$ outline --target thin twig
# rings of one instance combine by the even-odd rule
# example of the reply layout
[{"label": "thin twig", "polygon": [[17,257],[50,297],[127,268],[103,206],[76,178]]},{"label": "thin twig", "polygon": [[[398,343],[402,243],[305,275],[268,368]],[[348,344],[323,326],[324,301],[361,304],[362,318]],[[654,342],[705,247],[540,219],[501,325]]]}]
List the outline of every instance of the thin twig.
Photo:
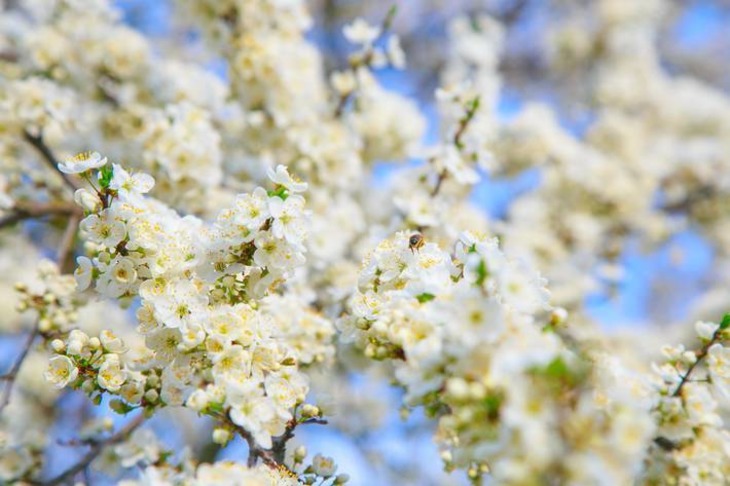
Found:
[{"label": "thin twig", "polygon": [[[469,125],[475,116],[480,106],[480,97],[478,95],[468,103],[465,115],[460,120],[456,131],[453,138],[453,145],[461,152],[463,145],[462,139]],[[431,197],[435,197],[439,193],[444,181],[448,175],[447,171],[444,169],[439,172],[437,180],[435,185],[431,192]]]},{"label": "thin twig", "polygon": [[111,436],[100,441],[90,442],[91,449],[77,463],[58,475],[46,481],[41,481],[33,483],[38,486],[53,486],[61,484],[71,480],[78,474],[84,471],[103,451],[107,447],[120,443],[127,439],[129,435],[141,425],[145,419],[144,414],[140,414],[128,423],[121,429]]},{"label": "thin twig", "polygon": [[39,325],[37,321],[29,334],[22,351],[9,372],[3,376],[3,380],[5,383],[0,401],[0,413],[9,404],[13,386],[16,380],[21,367],[33,344],[33,343],[39,332]]},{"label": "thin twig", "polygon": [[58,167],[59,162],[48,146],[45,143],[40,135],[33,135],[27,131],[24,131],[24,139],[30,144],[41,154],[43,159],[55,172],[61,176],[64,182],[72,191],[75,191],[81,187],[70,178],[68,174],[61,172]]},{"label": "thin twig", "polygon": [[697,366],[706,356],[710,347],[718,341],[722,332],[725,331],[720,327],[714,332],[714,333],[711,339],[695,352],[696,358],[687,370],[685,374],[681,376],[680,382],[675,390],[671,395],[673,397],[679,397],[685,384],[692,381],[690,377],[693,371]]},{"label": "thin twig", "polygon": [[[349,69],[356,80],[359,67],[370,66],[374,58],[375,53],[374,46],[380,42],[388,36],[397,11],[396,5],[392,5],[389,9],[381,25],[380,32],[375,40],[368,46],[367,50],[358,57],[351,58],[349,62]],[[348,101],[355,96],[357,89],[341,95],[336,106],[334,113],[334,118],[340,118],[343,114]]]}]

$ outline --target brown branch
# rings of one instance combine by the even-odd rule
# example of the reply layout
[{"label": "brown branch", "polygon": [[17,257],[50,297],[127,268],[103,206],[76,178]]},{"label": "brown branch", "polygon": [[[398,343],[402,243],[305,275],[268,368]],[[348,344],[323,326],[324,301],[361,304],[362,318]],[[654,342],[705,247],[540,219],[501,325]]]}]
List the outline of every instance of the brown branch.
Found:
[{"label": "brown branch", "polygon": [[265,449],[259,447],[252,435],[245,429],[239,426],[235,426],[238,432],[247,442],[249,449],[249,453],[247,461],[248,467],[254,467],[259,457],[267,465],[271,467],[278,467],[280,464],[275,459],[271,450]]},{"label": "brown branch", "polygon": [[81,209],[73,203],[42,203],[18,201],[9,213],[0,219],[0,229],[14,224],[27,219],[39,218],[47,216],[62,215],[64,216],[71,215],[81,216]]},{"label": "brown branch", "polygon": [[37,150],[41,154],[43,159],[55,172],[61,176],[64,182],[72,191],[75,191],[81,187],[70,178],[68,174],[61,172],[58,167],[59,162],[48,146],[44,142],[41,135],[33,135],[27,131],[24,131],[24,139]]},{"label": "brown branch", "polygon": [[144,414],[140,414],[128,423],[121,429],[109,437],[105,439],[97,441],[89,442],[91,449],[77,463],[58,475],[46,481],[40,481],[32,483],[38,486],[55,486],[70,481],[78,474],[86,470],[93,461],[102,453],[105,448],[122,442],[143,423],[145,419]]},{"label": "brown branch", "polygon": [[13,365],[10,371],[1,378],[5,381],[5,383],[0,401],[0,412],[2,412],[9,403],[11,396],[13,386],[16,380],[21,367],[31,348],[39,332],[39,324],[37,321],[29,334],[21,353]]},{"label": "brown branch", "polygon": [[329,422],[325,420],[316,418],[312,418],[301,422],[297,422],[296,419],[292,419],[288,424],[284,433],[274,440],[271,451],[276,462],[280,464],[284,462],[287,442],[293,438],[295,430],[298,425],[315,424],[325,425]]},{"label": "brown branch", "polygon": [[68,270],[72,260],[74,245],[81,217],[79,213],[75,213],[70,216],[65,230],[59,245],[57,253],[57,260],[59,269],[64,273]]}]

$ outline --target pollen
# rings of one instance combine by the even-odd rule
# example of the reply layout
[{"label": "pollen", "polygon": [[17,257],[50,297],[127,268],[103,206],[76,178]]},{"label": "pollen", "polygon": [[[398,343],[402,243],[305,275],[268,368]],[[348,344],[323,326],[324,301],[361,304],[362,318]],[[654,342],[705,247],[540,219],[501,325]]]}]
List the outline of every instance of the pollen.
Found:
[{"label": "pollen", "polygon": [[93,154],[91,151],[84,151],[86,152],[81,152],[72,157],[71,161],[72,160],[76,162],[80,162],[90,160]]}]

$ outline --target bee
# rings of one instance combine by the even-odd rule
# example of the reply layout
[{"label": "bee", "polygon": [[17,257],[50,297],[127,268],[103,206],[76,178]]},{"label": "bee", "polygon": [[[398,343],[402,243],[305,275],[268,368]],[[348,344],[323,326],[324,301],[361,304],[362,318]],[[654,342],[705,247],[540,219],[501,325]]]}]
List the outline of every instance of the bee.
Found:
[{"label": "bee", "polygon": [[409,249],[413,252],[422,248],[425,244],[425,240],[422,234],[418,233],[415,233],[409,237]]}]

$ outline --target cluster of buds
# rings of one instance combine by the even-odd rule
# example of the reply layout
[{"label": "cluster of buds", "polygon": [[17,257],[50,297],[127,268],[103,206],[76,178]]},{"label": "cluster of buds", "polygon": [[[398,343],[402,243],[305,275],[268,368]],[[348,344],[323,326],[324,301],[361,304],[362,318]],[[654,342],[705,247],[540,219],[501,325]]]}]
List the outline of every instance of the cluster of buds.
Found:
[{"label": "cluster of buds", "polygon": [[17,283],[14,288],[19,294],[19,300],[17,307],[18,312],[34,311],[37,315],[39,332],[46,334],[65,331],[72,324],[76,321],[78,302],[74,300],[76,283],[73,277],[61,274],[57,265],[48,260],[44,260],[39,263],[38,272],[39,281],[33,285],[29,285],[22,283]]}]

